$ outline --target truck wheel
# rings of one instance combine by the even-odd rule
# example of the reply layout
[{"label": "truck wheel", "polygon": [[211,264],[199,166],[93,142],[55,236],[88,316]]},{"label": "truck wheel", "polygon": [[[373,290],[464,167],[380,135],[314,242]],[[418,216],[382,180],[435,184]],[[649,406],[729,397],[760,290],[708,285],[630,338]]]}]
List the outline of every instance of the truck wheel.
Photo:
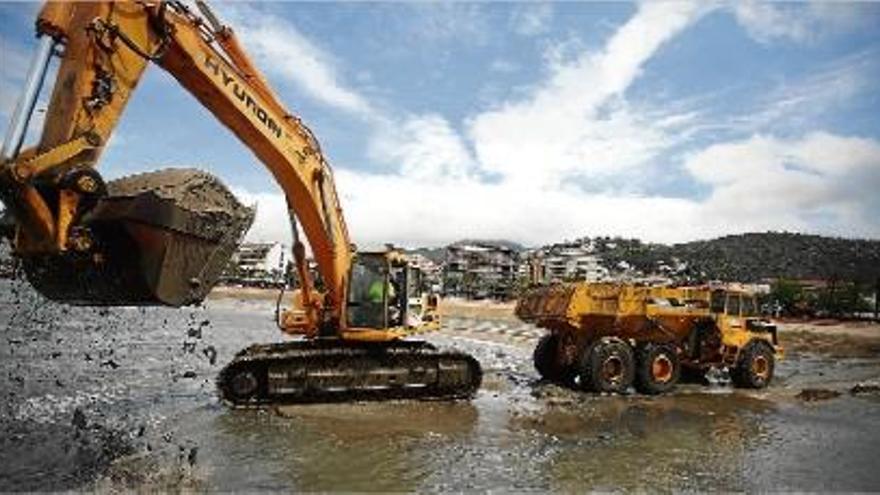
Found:
[{"label": "truck wheel", "polygon": [[679,380],[681,369],[679,358],[675,348],[670,345],[663,345],[647,344],[638,348],[635,382],[636,389],[641,393],[653,395],[667,392],[673,389]]},{"label": "truck wheel", "polygon": [[741,355],[738,364],[730,373],[731,379],[735,386],[742,388],[760,389],[766,387],[772,379],[775,366],[775,360],[773,351],[768,344],[761,342],[752,342],[746,346]]},{"label": "truck wheel", "polygon": [[622,393],[632,384],[635,372],[635,366],[633,352],[631,346],[619,339],[611,338],[601,340],[585,348],[581,361],[580,372],[580,385],[582,389],[598,392],[605,392]]},{"label": "truck wheel", "polygon": [[564,381],[565,377],[565,373],[559,364],[558,350],[559,336],[556,334],[548,334],[541,337],[536,345],[533,354],[534,367],[542,378],[550,381],[557,382]]}]

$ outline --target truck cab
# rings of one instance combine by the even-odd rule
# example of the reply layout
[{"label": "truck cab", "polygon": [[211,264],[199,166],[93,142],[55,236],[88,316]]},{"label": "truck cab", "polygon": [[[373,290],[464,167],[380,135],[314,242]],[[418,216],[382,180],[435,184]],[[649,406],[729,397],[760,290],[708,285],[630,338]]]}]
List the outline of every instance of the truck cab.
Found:
[{"label": "truck cab", "polygon": [[[744,291],[734,290],[713,290],[710,296],[710,311],[714,318],[721,337],[721,363],[732,368],[745,359],[750,359],[745,351],[757,347],[763,347],[762,354],[772,353],[772,361],[783,359],[784,349],[779,345],[776,325],[759,315],[756,295]],[[769,379],[768,369],[772,364],[767,355],[755,359],[753,372],[761,378]],[[773,373],[771,367],[769,373]]]}]

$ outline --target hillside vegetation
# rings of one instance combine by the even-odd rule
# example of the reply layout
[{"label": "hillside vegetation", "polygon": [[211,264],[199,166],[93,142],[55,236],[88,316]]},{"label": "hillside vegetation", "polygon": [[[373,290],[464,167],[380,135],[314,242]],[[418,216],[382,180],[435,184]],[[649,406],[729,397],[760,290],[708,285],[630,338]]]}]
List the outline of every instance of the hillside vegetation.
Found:
[{"label": "hillside vegetation", "polygon": [[607,268],[616,269],[624,262],[644,273],[655,273],[663,268],[688,278],[748,282],[779,278],[799,279],[845,280],[860,283],[870,283],[880,277],[880,241],[836,238],[801,234],[768,232],[726,236],[712,240],[698,241],[672,245],[646,244],[636,240],[613,239],[597,243],[597,251]]}]

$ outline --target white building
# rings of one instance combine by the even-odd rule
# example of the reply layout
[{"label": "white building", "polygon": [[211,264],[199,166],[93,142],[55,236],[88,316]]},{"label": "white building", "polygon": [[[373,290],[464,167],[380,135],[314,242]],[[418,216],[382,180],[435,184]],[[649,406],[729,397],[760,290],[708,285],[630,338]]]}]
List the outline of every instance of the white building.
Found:
[{"label": "white building", "polygon": [[276,243],[243,243],[232,259],[239,270],[245,273],[264,274],[277,274],[284,270],[287,259],[287,250],[283,244],[275,242]]},{"label": "white building", "polygon": [[543,257],[544,275],[546,281],[560,280],[578,280],[597,281],[607,279],[610,273],[601,263],[601,258],[593,252],[593,247],[589,244],[582,245],[564,245],[552,247]]},{"label": "white building", "polygon": [[423,255],[418,253],[409,253],[406,255],[410,264],[418,268],[423,274],[434,274],[440,271],[440,266],[430,259]]}]

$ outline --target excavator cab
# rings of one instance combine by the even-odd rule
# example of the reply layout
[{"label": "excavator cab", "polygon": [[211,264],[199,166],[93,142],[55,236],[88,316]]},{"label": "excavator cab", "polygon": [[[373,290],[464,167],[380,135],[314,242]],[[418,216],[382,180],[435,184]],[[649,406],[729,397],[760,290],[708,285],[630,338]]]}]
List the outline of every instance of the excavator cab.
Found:
[{"label": "excavator cab", "polygon": [[399,251],[387,251],[358,253],[352,266],[347,309],[349,325],[353,327],[379,329],[398,327],[418,327],[436,320],[437,298],[423,292],[421,270],[406,259]]}]

